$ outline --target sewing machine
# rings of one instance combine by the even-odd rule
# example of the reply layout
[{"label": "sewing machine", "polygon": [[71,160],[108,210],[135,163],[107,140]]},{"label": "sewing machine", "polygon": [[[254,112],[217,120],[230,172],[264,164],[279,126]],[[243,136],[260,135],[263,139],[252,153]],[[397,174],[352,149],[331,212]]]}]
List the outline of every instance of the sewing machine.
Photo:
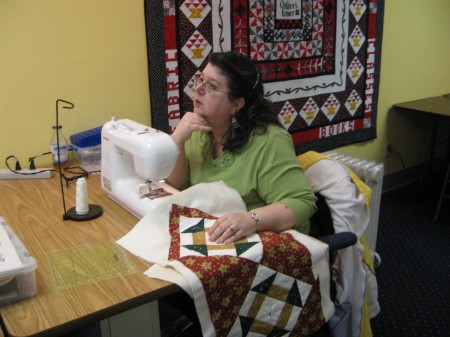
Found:
[{"label": "sewing machine", "polygon": [[102,126],[102,140],[101,185],[107,192],[109,196],[138,218],[142,218],[163,198],[179,192],[176,189],[161,181],[169,175],[173,168],[179,153],[177,146],[168,134],[127,119],[118,120],[114,118]]}]

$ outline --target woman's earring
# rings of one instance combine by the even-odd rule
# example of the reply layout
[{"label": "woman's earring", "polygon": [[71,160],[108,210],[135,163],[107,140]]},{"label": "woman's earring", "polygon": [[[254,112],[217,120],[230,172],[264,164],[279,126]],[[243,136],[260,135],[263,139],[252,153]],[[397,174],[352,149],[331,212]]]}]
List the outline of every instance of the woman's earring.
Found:
[{"label": "woman's earring", "polygon": [[237,129],[240,125],[236,118],[235,117],[234,115],[231,120],[231,126],[233,129]]}]

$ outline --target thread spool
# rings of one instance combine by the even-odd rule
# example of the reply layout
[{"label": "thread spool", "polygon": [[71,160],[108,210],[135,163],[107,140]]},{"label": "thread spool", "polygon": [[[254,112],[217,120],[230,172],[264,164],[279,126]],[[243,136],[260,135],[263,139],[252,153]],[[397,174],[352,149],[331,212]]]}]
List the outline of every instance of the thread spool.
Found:
[{"label": "thread spool", "polygon": [[76,206],[68,210],[63,216],[63,220],[82,221],[92,220],[98,218],[103,214],[103,210],[101,206],[93,204],[89,204],[88,201],[87,183],[85,178],[78,178],[76,186]]},{"label": "thread spool", "polygon": [[75,210],[77,215],[84,215],[88,213],[89,211],[88,195],[86,179],[84,177],[82,178],[77,179],[76,190],[76,205]]}]

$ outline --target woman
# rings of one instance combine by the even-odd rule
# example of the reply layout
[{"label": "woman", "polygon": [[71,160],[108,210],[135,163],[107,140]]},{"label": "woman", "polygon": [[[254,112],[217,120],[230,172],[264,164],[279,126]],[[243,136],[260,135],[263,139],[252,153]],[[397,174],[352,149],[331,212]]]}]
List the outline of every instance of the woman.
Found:
[{"label": "woman", "polygon": [[315,197],[296,158],[291,137],[281,125],[269,101],[264,98],[262,82],[256,66],[245,56],[234,52],[212,53],[207,65],[194,86],[194,111],[185,113],[172,136],[180,151],[176,166],[167,180],[172,185],[182,189],[195,184],[221,180],[239,192],[248,208],[248,213],[239,212],[226,214],[218,218],[209,232],[209,238],[212,242],[228,244],[258,231],[267,230],[278,232],[294,228],[306,234],[309,232],[309,219],[315,211]]}]

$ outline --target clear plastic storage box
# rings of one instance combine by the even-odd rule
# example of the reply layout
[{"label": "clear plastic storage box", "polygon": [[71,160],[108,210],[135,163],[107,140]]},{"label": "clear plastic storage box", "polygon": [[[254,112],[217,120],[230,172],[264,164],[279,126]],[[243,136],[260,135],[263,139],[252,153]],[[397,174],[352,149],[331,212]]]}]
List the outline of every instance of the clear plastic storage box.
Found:
[{"label": "clear plastic storage box", "polygon": [[7,264],[11,258],[6,249],[5,238],[1,239],[5,246],[0,248],[0,306],[3,306],[33,296],[37,293],[37,288],[35,274],[35,270],[37,267],[37,261],[31,256],[26,248],[11,228],[5,221],[4,218],[0,217],[0,229],[2,234],[5,232],[16,251],[18,257],[22,265],[14,269],[7,268]]},{"label": "clear plastic storage box", "polygon": [[74,154],[74,159],[82,165],[101,165],[101,133],[102,127],[97,127],[92,129],[81,132],[70,136],[71,141],[72,145],[72,149]]},{"label": "clear plastic storage box", "polygon": [[74,156],[74,160],[78,162],[81,165],[100,165],[101,163],[101,144],[93,146],[85,147],[78,147],[72,144],[72,148]]}]

